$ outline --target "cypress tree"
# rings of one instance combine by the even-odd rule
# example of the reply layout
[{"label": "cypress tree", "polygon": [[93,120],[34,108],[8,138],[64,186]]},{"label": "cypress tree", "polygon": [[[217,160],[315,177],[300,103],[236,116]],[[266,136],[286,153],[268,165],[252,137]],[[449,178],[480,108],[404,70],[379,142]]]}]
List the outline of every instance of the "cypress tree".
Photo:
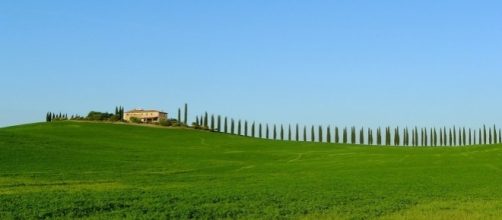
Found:
[{"label": "cypress tree", "polygon": [[499,136],[498,134],[499,138],[499,143],[502,143],[502,135],[500,127],[499,129],[499,134],[498,132]]},{"label": "cypress tree", "polygon": [[331,133],[330,126],[328,126],[326,132],[326,141],[327,143],[331,143]]},{"label": "cypress tree", "polygon": [[386,127],[385,130],[386,134],[385,132],[385,145],[388,146],[390,145],[390,132],[388,127]]},{"label": "cypress tree", "polygon": [[340,143],[339,130],[337,126],[335,128],[335,142],[336,144]]},{"label": "cypress tree", "polygon": [[213,131],[215,130],[215,119],[213,113],[211,116],[211,125],[210,123],[211,127],[210,129]]},{"label": "cypress tree", "polygon": [[377,128],[377,145],[381,145],[382,143],[381,128]]},{"label": "cypress tree", "polygon": [[204,125],[203,125],[206,129],[208,126],[208,114],[209,113],[205,112],[204,119]]},{"label": "cypress tree", "polygon": [[462,132],[462,141],[464,146],[468,144],[467,143],[466,131],[465,127],[463,127]]},{"label": "cypress tree", "polygon": [[315,142],[315,136],[314,127],[312,124],[311,131],[311,142]]},{"label": "cypress tree", "polygon": [[359,133],[360,133],[359,136],[359,143],[360,145],[364,145],[364,127],[362,128],[361,129]]},{"label": "cypress tree", "polygon": [[487,143],[487,134],[486,127],[487,126],[483,125],[483,144],[486,145]]},{"label": "cypress tree", "polygon": [[233,134],[235,134],[235,123],[234,119],[231,119],[230,129],[230,133]]},{"label": "cypress tree", "polygon": [[276,140],[277,138],[276,126],[274,123],[273,130],[273,140]]},{"label": "cypress tree", "polygon": [[244,136],[248,136],[248,124],[247,119],[244,123]]},{"label": "cypress tree", "polygon": [[187,103],[185,103],[184,108],[184,123],[186,126],[188,122],[187,117],[188,119],[188,108]]},{"label": "cypress tree", "polygon": [[493,134],[494,144],[497,144],[498,142],[497,130],[495,125],[494,124],[493,130]]},{"label": "cypress tree", "polygon": [[354,126],[352,127],[351,128],[351,144],[356,144],[356,130]]},{"label": "cypress tree", "polygon": [[181,118],[181,110],[182,109],[178,108],[178,112],[177,121],[180,125],[182,123]]},{"label": "cypress tree", "polygon": [[242,128],[241,124],[241,120],[238,120],[237,131],[237,135],[241,136],[239,135],[241,135],[241,129],[242,131],[241,127]]},{"label": "cypress tree", "polygon": [[281,123],[280,130],[280,136],[282,142],[284,139],[284,131],[283,126]]},{"label": "cypress tree", "polygon": [[347,144],[348,140],[347,128],[346,126],[343,130],[343,136],[342,134],[343,138],[342,136],[343,140],[343,144]]},{"label": "cypress tree", "polygon": [[478,139],[479,137],[478,142],[478,144],[481,144],[479,145],[483,144],[482,139],[482,132],[480,127],[478,134]]},{"label": "cypress tree", "polygon": [[295,135],[296,137],[295,136],[297,143],[299,140],[299,126],[300,125],[296,124],[296,130]]},{"label": "cypress tree", "polygon": [[228,120],[227,122],[227,117],[225,117],[224,120],[224,133],[228,133],[228,122],[227,124]]},{"label": "cypress tree", "polygon": [[394,146],[398,146],[399,144],[399,128],[397,127],[394,132]]},{"label": "cypress tree", "polygon": [[411,146],[416,146],[415,141],[416,143],[415,138],[415,128],[412,128],[411,136],[412,134]]},{"label": "cypress tree", "polygon": [[443,132],[442,128],[438,128],[440,129],[439,137],[440,136],[439,146],[443,146]]},{"label": "cypress tree", "polygon": [[259,138],[262,138],[262,125],[260,122],[259,126],[259,130],[258,134]]},{"label": "cypress tree", "polygon": [[291,126],[289,123],[288,128],[288,141],[292,141],[292,133]]},{"label": "cypress tree", "polygon": [[307,128],[308,127],[304,126],[303,133],[303,141],[306,142],[307,140]]},{"label": "cypress tree", "polygon": [[218,115],[217,118],[217,128],[218,132],[222,132],[221,121],[221,115]]},{"label": "cypress tree", "polygon": [[453,128],[453,146],[457,146],[457,131],[455,125]]},{"label": "cypress tree", "polygon": [[493,129],[489,128],[489,134],[488,132],[489,136],[488,142],[489,141],[488,143],[491,145],[492,143],[492,130]]},{"label": "cypress tree", "polygon": [[368,129],[368,145],[373,145],[373,138],[372,135],[373,137],[372,131],[369,127]]},{"label": "cypress tree", "polygon": [[253,122],[251,126],[251,137],[255,137],[255,122]]}]

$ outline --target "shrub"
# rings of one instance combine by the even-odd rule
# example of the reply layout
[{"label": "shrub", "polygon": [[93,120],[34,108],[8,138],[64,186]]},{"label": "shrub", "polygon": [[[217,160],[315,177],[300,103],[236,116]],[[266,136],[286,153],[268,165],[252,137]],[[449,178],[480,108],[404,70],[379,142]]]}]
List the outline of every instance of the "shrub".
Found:
[{"label": "shrub", "polygon": [[160,120],[159,124],[162,126],[171,126],[172,124],[172,122],[168,120],[162,119],[164,120]]},{"label": "shrub", "polygon": [[98,121],[107,120],[111,118],[112,118],[113,114],[105,112],[106,113],[94,111],[90,111],[92,112],[89,112],[86,118],[88,120],[93,120]]},{"label": "shrub", "polygon": [[141,119],[140,119],[136,117],[131,117],[130,120],[132,123],[141,123]]}]

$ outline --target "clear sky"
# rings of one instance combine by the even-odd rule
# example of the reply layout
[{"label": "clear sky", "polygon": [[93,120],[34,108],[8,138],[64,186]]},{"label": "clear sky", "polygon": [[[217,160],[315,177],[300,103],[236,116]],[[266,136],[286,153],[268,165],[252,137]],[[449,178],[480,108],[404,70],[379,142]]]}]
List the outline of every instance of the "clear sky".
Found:
[{"label": "clear sky", "polygon": [[484,123],[502,125],[502,1],[423,0],[417,1],[290,1],[123,1],[16,1],[0,1],[0,126],[42,121],[47,111],[84,114],[90,110],[113,111],[116,105],[124,105],[126,110],[137,107],[161,109],[175,116],[178,107],[189,102],[190,116],[205,111],[258,122],[374,126],[380,125],[405,126],[457,125],[478,126]]}]

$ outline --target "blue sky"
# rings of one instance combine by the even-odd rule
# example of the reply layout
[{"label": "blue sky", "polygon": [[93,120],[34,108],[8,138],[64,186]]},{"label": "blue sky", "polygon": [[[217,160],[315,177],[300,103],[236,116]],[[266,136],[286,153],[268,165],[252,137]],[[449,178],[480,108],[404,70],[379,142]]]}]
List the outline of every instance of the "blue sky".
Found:
[{"label": "blue sky", "polygon": [[189,102],[191,116],[205,111],[258,122],[372,126],[383,125],[418,126],[455,125],[478,126],[482,124],[502,124],[502,39],[502,1],[270,1],[0,1],[0,126],[42,121],[46,111],[86,114],[89,110],[112,111],[117,104],[130,109],[136,107],[162,109],[175,116],[176,109]]}]

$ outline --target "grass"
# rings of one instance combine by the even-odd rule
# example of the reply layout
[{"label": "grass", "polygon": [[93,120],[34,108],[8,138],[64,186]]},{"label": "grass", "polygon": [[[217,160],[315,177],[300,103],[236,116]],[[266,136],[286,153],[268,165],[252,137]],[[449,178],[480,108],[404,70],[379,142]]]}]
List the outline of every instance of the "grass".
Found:
[{"label": "grass", "polygon": [[74,122],[56,122],[25,125],[0,129],[0,219],[80,218],[99,219],[119,218],[146,219],[185,218],[219,219],[223,218],[264,219],[300,218],[305,219],[502,219],[502,145],[466,147],[377,147],[271,141],[185,129],[165,129],[137,126]]}]

